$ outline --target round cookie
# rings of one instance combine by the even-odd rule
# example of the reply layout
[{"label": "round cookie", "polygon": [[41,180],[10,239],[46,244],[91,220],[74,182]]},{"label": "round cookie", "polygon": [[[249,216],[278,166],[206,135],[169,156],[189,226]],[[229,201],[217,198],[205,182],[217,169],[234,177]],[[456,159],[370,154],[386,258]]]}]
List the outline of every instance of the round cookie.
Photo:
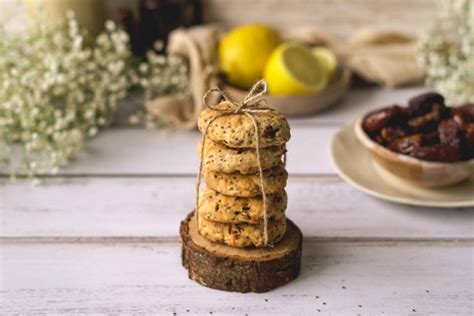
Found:
[{"label": "round cookie", "polygon": [[[202,217],[199,217],[198,224],[199,233],[208,240],[221,243],[235,247],[264,247],[264,225],[238,224],[229,224],[210,221]],[[270,245],[276,243],[285,235],[286,227],[286,218],[284,215],[282,218],[269,221],[268,226],[268,241]]]},{"label": "round cookie", "polygon": [[[239,172],[243,174],[250,174],[258,172],[258,168],[256,150],[252,148],[247,149],[235,148],[231,148],[213,141],[207,136],[203,156],[203,166],[210,170],[228,173]],[[282,163],[282,156],[286,151],[285,145],[279,145],[277,146],[271,146],[260,149],[260,158],[262,166],[262,169],[268,169],[276,166]],[[198,156],[201,154],[202,142],[200,142],[197,147]]]},{"label": "round cookie", "polygon": [[[207,132],[208,137],[217,142],[233,148],[256,148],[256,141],[255,128],[251,119],[245,113],[237,114],[227,115],[216,118],[210,125]],[[285,144],[290,138],[290,129],[286,118],[280,113],[276,111],[270,111],[261,113],[251,113],[255,119],[259,128],[260,144],[260,148],[271,146]],[[206,107],[200,114],[198,120],[198,128],[203,134],[209,121],[220,114],[220,112]],[[229,107],[229,102],[223,102],[218,106],[224,109]]]},{"label": "round cookie", "polygon": [[[261,181],[258,173],[246,175],[238,173],[226,173],[218,172],[206,169],[203,169],[203,177],[205,182],[208,187],[220,193],[231,196],[250,197],[261,195]],[[288,175],[283,165],[279,165],[279,166],[269,169],[263,171],[263,181],[266,194],[276,193],[284,189]]]},{"label": "round cookie", "polygon": [[[199,216],[214,222],[227,223],[238,223],[263,224],[263,201],[261,197],[234,197],[221,194],[211,189],[207,188],[200,192],[199,206],[198,208]],[[267,213],[269,219],[279,219],[283,217],[287,204],[287,193],[283,190],[276,193],[267,195]]]}]

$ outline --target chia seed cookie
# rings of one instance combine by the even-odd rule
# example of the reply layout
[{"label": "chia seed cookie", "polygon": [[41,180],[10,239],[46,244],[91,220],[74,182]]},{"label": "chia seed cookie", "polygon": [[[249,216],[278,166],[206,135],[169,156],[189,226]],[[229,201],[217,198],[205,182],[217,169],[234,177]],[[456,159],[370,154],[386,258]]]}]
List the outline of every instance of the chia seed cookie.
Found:
[{"label": "chia seed cookie", "polygon": [[[221,243],[235,247],[264,247],[264,225],[238,224],[229,224],[210,221],[202,217],[200,217],[198,221],[198,229],[200,234],[207,239],[211,241]],[[285,235],[286,229],[286,218],[284,215],[282,218],[269,221],[268,226],[268,241],[271,245],[277,242]]]},{"label": "chia seed cookie", "polygon": [[[214,222],[227,223],[234,223],[263,224],[263,201],[261,197],[234,197],[221,194],[211,189],[207,188],[200,192],[200,203],[198,208],[199,216],[206,219]],[[267,195],[267,207],[269,219],[279,219],[283,217],[287,204],[287,193],[283,190],[276,193]]]},{"label": "chia seed cookie", "polygon": [[[256,148],[255,132],[255,128],[251,119],[246,114],[234,114],[216,118],[211,124],[208,129],[208,137],[217,142],[233,148]],[[268,112],[252,114],[256,121],[259,128],[260,144],[261,148],[270,146],[281,145],[287,142],[290,138],[290,129],[286,118],[280,113],[276,111],[270,111]],[[209,121],[220,114],[220,112],[206,107],[200,114],[198,120],[198,127],[201,132],[204,133],[205,128]],[[218,106],[221,108],[228,108],[229,102],[223,102]]]},{"label": "chia seed cookie", "polygon": [[[218,172],[207,169],[203,169],[203,177],[205,182],[208,187],[222,194],[233,196],[248,197],[254,197],[262,194],[260,184],[260,177],[258,173],[245,175],[238,173],[226,173]],[[283,190],[286,185],[288,175],[283,165],[279,165],[279,166],[269,169],[263,171],[263,180],[266,194],[271,194]]]},{"label": "chia seed cookie", "polygon": [[[228,173],[239,172],[242,174],[250,174],[258,172],[256,149],[252,148],[245,149],[241,148],[231,148],[213,141],[209,137],[206,139],[203,160],[203,166],[210,170]],[[276,146],[271,146],[260,149],[260,158],[263,169],[268,169],[276,166],[282,163],[282,156],[286,151],[285,145],[278,145]],[[202,143],[199,143],[197,147],[198,156],[201,152]]]}]

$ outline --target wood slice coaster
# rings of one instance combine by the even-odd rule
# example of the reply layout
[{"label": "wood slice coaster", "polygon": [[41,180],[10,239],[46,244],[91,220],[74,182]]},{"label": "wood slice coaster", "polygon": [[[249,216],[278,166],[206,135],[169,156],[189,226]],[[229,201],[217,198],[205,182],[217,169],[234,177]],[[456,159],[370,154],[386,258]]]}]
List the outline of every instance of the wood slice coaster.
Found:
[{"label": "wood slice coaster", "polygon": [[243,292],[265,292],[285,284],[296,278],[300,270],[302,247],[302,234],[298,227],[291,221],[287,219],[287,231],[282,240],[272,248],[237,248],[209,241],[198,233],[196,219],[193,211],[181,222],[180,231],[182,251],[182,264],[188,271],[189,278],[207,287],[228,291]]}]

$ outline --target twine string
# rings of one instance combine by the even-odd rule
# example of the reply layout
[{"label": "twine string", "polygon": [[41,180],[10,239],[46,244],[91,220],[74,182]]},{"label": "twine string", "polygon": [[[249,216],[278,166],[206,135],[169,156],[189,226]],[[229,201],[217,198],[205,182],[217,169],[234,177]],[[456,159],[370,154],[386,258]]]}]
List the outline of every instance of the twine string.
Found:
[{"label": "twine string", "polygon": [[[267,91],[267,85],[264,80],[260,80],[252,87],[247,95],[241,103],[234,100],[222,90],[216,88],[208,90],[203,97],[203,105],[218,112],[218,114],[211,118],[207,123],[203,131],[201,144],[199,168],[196,181],[196,220],[199,228],[199,196],[202,173],[206,140],[208,131],[210,126],[217,118],[230,115],[243,114],[247,116],[252,122],[255,132],[255,141],[257,164],[259,172],[261,195],[262,193],[263,213],[264,246],[273,246],[269,244],[268,227],[268,218],[267,201],[261,157],[260,131],[256,120],[253,114],[274,111],[274,109],[267,106],[266,102],[263,98]],[[226,108],[222,108],[222,103],[209,104],[210,95],[217,92],[220,98],[223,98],[227,106]]]}]

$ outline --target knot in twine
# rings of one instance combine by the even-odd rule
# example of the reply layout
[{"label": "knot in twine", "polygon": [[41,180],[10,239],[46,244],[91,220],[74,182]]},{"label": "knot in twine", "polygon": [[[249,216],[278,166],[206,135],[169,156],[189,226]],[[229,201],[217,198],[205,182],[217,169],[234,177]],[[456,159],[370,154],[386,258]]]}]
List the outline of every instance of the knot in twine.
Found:
[{"label": "knot in twine", "polygon": [[[264,80],[260,80],[252,87],[247,95],[242,102],[235,101],[222,90],[216,88],[208,90],[203,97],[203,105],[207,108],[209,108],[219,113],[208,121],[202,134],[202,140],[199,169],[196,182],[196,218],[199,226],[199,195],[202,171],[203,167],[204,150],[209,127],[216,119],[220,117],[241,114],[248,116],[252,122],[255,130],[256,155],[260,180],[260,190],[262,195],[263,209],[264,242],[264,246],[274,246],[268,243],[268,219],[267,200],[260,152],[261,148],[260,143],[260,134],[259,127],[256,120],[253,115],[257,113],[263,113],[275,111],[275,109],[268,107],[266,101],[263,97],[267,92],[267,84]],[[210,95],[215,91],[222,100],[226,101],[227,108],[223,108],[221,102],[213,105],[208,103]]]}]

